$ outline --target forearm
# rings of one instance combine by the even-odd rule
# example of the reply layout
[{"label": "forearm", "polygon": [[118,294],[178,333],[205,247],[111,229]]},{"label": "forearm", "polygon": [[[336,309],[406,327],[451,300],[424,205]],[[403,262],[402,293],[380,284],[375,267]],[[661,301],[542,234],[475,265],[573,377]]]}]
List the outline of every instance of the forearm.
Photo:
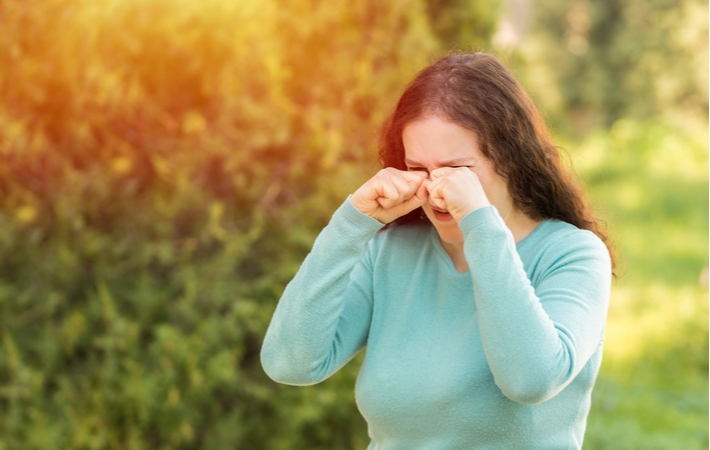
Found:
[{"label": "forearm", "polygon": [[543,401],[553,396],[568,384],[586,363],[601,341],[606,313],[607,289],[597,287],[607,282],[598,274],[603,272],[603,267],[583,248],[564,257],[537,286],[533,287],[518,255],[514,240],[496,212],[490,210],[475,212],[462,223],[465,239],[466,257],[471,271],[481,337],[488,362],[497,384],[505,394],[516,401],[531,403]]},{"label": "forearm", "polygon": [[287,286],[277,307],[265,337],[261,357],[263,368],[275,380],[290,384],[313,384],[328,376],[341,364],[351,356],[338,353],[347,350],[335,343],[342,312],[345,305],[345,295],[350,278],[350,273],[365,253],[368,241],[383,225],[360,213],[347,201],[335,213],[329,224],[317,238],[312,250],[291,282]]}]

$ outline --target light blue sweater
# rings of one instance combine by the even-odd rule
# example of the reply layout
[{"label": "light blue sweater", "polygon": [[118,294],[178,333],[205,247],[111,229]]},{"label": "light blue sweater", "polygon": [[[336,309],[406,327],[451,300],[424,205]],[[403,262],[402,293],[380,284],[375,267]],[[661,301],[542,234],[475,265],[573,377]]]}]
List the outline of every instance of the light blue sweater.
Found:
[{"label": "light blue sweater", "polygon": [[261,354],[262,366],[274,381],[295,385],[310,385],[326,379],[366,346],[367,350],[356,385],[356,402],[369,427],[370,449],[395,450],[432,449],[581,449],[593,384],[601,362],[603,337],[611,280],[610,258],[604,244],[593,234],[556,220],[545,220],[517,245],[494,206],[470,212],[460,223],[469,272],[458,273],[440,243],[435,228],[425,221],[387,227],[358,211],[348,200],[336,211],[280,300],[266,335]]}]

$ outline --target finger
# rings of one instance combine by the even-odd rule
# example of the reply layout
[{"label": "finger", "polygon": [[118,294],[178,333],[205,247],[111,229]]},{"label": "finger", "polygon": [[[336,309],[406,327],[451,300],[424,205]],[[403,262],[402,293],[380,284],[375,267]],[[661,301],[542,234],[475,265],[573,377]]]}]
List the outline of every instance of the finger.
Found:
[{"label": "finger", "polygon": [[405,215],[419,207],[423,206],[426,202],[428,198],[428,193],[423,182],[412,196],[410,196],[400,204],[391,210],[396,211],[397,218],[398,217]]},{"label": "finger", "polygon": [[447,176],[457,169],[450,167],[442,167],[431,171],[431,172],[428,177],[432,180]]},{"label": "finger", "polygon": [[388,195],[377,202],[384,208],[391,208],[404,202],[411,198],[416,192],[421,185],[424,177],[420,175],[414,175],[408,172],[401,171],[394,169],[389,169],[383,173],[383,177],[386,179],[385,186],[390,186],[394,188],[386,191]]},{"label": "finger", "polygon": [[403,179],[407,181],[407,183],[415,185],[419,187],[422,182],[428,178],[428,173],[423,171],[400,171],[399,173]]},{"label": "finger", "polygon": [[416,175],[408,172],[399,171],[391,177],[393,183],[399,191],[403,201],[410,198],[418,190],[425,178],[421,175]]},{"label": "finger", "polygon": [[428,200],[429,194],[428,187],[431,182],[429,179],[424,179],[423,181],[417,190],[414,195],[421,203],[420,207]]},{"label": "finger", "polygon": [[445,184],[445,178],[441,177],[432,180],[428,180],[426,184],[429,195],[437,195],[437,197],[442,196],[441,191]]},{"label": "finger", "polygon": [[400,202],[398,201],[399,195],[399,191],[391,177],[382,177],[378,182],[376,189],[378,195],[377,200],[378,204],[386,209],[391,207]]},{"label": "finger", "polygon": [[425,204],[429,197],[429,193],[427,187],[430,182],[427,178],[418,186],[416,190],[405,202],[412,210]]},{"label": "finger", "polygon": [[443,190],[444,185],[443,178],[437,178],[427,184],[428,195],[428,199],[429,203],[437,208],[442,209],[447,209],[445,196]]},{"label": "finger", "polygon": [[436,208],[443,210],[448,210],[446,200],[442,197],[430,194],[429,198],[428,199],[429,203]]}]

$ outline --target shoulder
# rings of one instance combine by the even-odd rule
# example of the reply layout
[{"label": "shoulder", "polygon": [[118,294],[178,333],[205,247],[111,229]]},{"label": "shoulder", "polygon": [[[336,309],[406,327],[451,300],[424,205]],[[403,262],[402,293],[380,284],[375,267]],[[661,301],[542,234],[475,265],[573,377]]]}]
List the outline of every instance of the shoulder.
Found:
[{"label": "shoulder", "polygon": [[549,275],[559,270],[574,268],[581,270],[602,274],[606,273],[611,274],[611,265],[609,252],[602,240],[591,231],[580,229],[568,223],[552,219],[547,219],[540,223],[536,229],[524,240],[520,242],[518,250],[523,258],[539,276]]},{"label": "shoulder", "polygon": [[521,247],[525,246],[538,249],[539,250],[554,251],[565,253],[572,249],[589,248],[606,253],[606,247],[599,237],[589,230],[582,230],[568,223],[554,219],[547,219],[542,221],[532,233],[521,242]]}]

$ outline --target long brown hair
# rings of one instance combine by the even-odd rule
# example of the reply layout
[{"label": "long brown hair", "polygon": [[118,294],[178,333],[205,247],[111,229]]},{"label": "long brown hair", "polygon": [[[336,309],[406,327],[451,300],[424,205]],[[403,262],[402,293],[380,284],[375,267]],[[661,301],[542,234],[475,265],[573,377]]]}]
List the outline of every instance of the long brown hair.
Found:
[{"label": "long brown hair", "polygon": [[[380,160],[383,166],[406,170],[402,131],[407,124],[427,116],[436,116],[453,122],[476,133],[479,138],[481,152],[493,162],[497,172],[506,179],[509,192],[516,207],[534,220],[554,218],[595,233],[607,246],[614,268],[615,258],[610,239],[592,210],[586,195],[575,180],[573,172],[565,168],[558,149],[554,144],[535,106],[515,78],[495,57],[482,53],[448,55],[420,72],[406,88],[393,112],[383,126],[380,141]],[[421,210],[416,210],[399,220],[406,221],[421,217]]]}]

